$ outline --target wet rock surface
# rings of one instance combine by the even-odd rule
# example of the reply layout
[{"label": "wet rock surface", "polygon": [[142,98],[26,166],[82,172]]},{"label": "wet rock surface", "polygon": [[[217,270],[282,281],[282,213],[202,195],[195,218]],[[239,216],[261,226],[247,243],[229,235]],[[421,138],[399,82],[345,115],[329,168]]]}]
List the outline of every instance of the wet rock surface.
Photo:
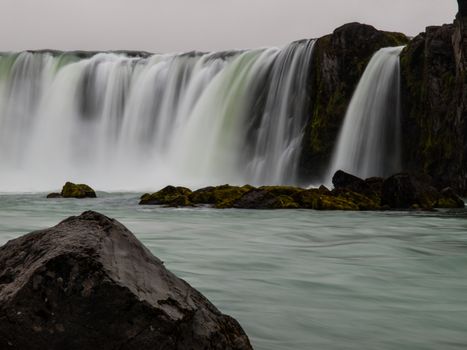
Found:
[{"label": "wet rock surface", "polygon": [[374,53],[384,47],[405,45],[409,40],[404,34],[377,30],[374,26],[358,23],[348,23],[336,29],[332,34],[324,36],[318,39],[315,45],[313,70],[310,74],[310,83],[309,92],[310,98],[308,123],[303,140],[300,164],[300,172],[303,179],[307,181],[320,181],[328,170],[328,165],[348,106],[357,85],[367,65]]},{"label": "wet rock surface", "polygon": [[75,184],[71,182],[66,182],[62,189],[60,193],[51,193],[46,196],[50,199],[61,198],[74,198],[78,199],[91,198],[97,198],[96,191],[89,186],[85,184]]},{"label": "wet rock surface", "polygon": [[52,228],[31,233],[9,242],[0,249],[0,349],[204,349],[252,349],[248,339],[241,327],[234,319],[219,312],[204,296],[166,269],[161,261],[155,257],[120,223],[96,212],[86,212],[77,217],[71,217]]},{"label": "wet rock surface", "polygon": [[440,188],[451,186],[459,193],[467,195],[467,56],[467,0],[458,0],[459,12],[453,24],[427,27],[425,32],[413,38],[401,54],[401,79],[403,119],[402,124],[404,157],[404,169],[415,173],[424,172],[430,174],[436,187]]},{"label": "wet rock surface", "polygon": [[[435,208],[464,208],[464,202],[451,187],[440,190],[433,186],[431,177],[420,174],[403,173],[394,175],[386,179],[376,177],[362,179],[340,170],[335,173],[333,179],[334,189],[330,190],[324,186],[313,189],[308,189],[290,186],[263,186],[258,188],[248,185],[240,187],[227,185],[206,187],[193,192],[187,188],[169,186],[155,193],[143,195],[141,204],[156,204],[168,206],[209,206],[220,209],[228,208],[245,209],[298,209],[366,211],[396,209],[416,209],[431,210]],[[149,202],[148,198],[165,198],[168,193],[176,194],[176,204],[173,200]]]}]

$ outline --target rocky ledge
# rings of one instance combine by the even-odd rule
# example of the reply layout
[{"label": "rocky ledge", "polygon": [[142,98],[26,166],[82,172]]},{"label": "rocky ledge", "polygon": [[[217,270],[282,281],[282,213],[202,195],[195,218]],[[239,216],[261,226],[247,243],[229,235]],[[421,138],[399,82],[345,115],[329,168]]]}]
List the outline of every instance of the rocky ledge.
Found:
[{"label": "rocky ledge", "polygon": [[432,186],[431,177],[406,173],[396,174],[386,179],[374,177],[365,180],[339,170],[333,177],[334,190],[323,187],[312,189],[287,186],[271,186],[255,187],[247,185],[241,187],[227,185],[204,188],[194,191],[184,187],[168,186],[158,192],[144,194],[141,198],[139,205],[161,205],[171,207],[204,206],[211,206],[217,208],[262,209],[304,209],[327,210],[393,210],[397,209],[430,210],[437,208],[464,208],[464,201],[450,188],[438,189]]},{"label": "rocky ledge", "polygon": [[69,218],[52,228],[31,233],[9,242],[0,249],[0,349],[166,349],[204,349],[252,349],[247,336],[235,320],[219,312],[204,296],[166,269],[161,261],[155,257],[121,223],[95,212],[85,212],[81,216]]}]

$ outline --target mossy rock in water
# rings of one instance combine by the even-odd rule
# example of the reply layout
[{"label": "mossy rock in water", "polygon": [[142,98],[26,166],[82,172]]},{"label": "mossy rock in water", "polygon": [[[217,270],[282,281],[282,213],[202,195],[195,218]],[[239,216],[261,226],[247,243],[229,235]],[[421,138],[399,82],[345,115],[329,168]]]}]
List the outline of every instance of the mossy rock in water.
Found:
[{"label": "mossy rock in water", "polygon": [[317,210],[332,210],[355,211],[359,211],[359,206],[352,201],[348,199],[342,197],[338,197],[326,195],[322,195],[319,199]]},{"label": "mossy rock in water", "polygon": [[293,198],[290,196],[284,195],[280,195],[278,196],[277,196],[272,204],[271,209],[298,209],[300,208],[299,204],[295,202]]},{"label": "mossy rock in water", "polygon": [[254,189],[247,192],[240,197],[233,205],[234,208],[241,209],[270,209],[276,198],[273,194],[265,190],[259,189]]},{"label": "mossy rock in water", "polygon": [[457,195],[453,189],[449,188],[446,188],[441,191],[440,198],[434,203],[433,207],[438,208],[444,208],[448,209],[463,208],[465,207],[465,204],[463,200]]},{"label": "mossy rock in water", "polygon": [[195,204],[214,204],[215,202],[214,195],[214,191],[215,187],[209,186],[211,187],[207,187],[199,189],[191,193],[189,197],[190,201]]},{"label": "mossy rock in water", "polygon": [[228,208],[233,207],[234,203],[246,193],[250,191],[256,188],[250,185],[241,186],[243,187],[225,185],[214,187],[212,186],[199,189],[191,193],[189,197],[190,201],[194,204],[202,204],[213,205],[217,208]]},{"label": "mossy rock in water", "polygon": [[298,204],[300,208],[309,209],[318,209],[321,195],[323,194],[321,190],[317,189],[310,189],[308,190],[304,190],[295,194],[293,197],[294,201]]},{"label": "mossy rock in water", "polygon": [[239,199],[246,193],[250,191],[249,187],[242,187],[226,185],[215,187],[213,191],[213,195],[215,207],[220,209],[227,208],[232,208],[235,202]]},{"label": "mossy rock in water", "polygon": [[326,194],[327,195],[331,193],[331,192],[326,186],[322,185],[321,185],[318,190],[320,190],[318,191],[322,194]]},{"label": "mossy rock in water", "polygon": [[303,191],[303,189],[301,188],[290,186],[263,186],[258,189],[266,191],[274,195],[275,196],[279,196],[283,195],[288,196],[292,196],[298,193]]},{"label": "mossy rock in water", "polygon": [[358,206],[358,209],[362,211],[376,210],[380,210],[381,208],[379,204],[379,201],[377,202],[372,198],[360,193],[355,192],[343,189],[341,189],[332,191],[333,196],[353,203]]},{"label": "mossy rock in water", "polygon": [[85,198],[95,198],[97,197],[95,191],[89,186],[85,184],[76,184],[69,182],[67,182],[63,187],[61,192],[61,196],[64,198],[76,198],[80,199]]},{"label": "mossy rock in water", "polygon": [[189,196],[193,193],[190,189],[183,187],[168,186],[163,189],[159,191],[152,194],[145,194],[141,197],[139,205],[164,205],[176,207],[183,206],[189,206],[193,204],[189,201]]},{"label": "mossy rock in water", "polygon": [[431,210],[436,202],[440,198],[440,194],[437,189],[430,185],[431,177],[421,174],[399,173],[401,174],[396,174],[384,180],[382,189],[381,200],[382,206],[387,205],[393,209],[411,209],[415,204],[420,208],[427,210]]},{"label": "mossy rock in water", "polygon": [[233,207],[240,209],[295,209],[299,208],[299,206],[292,197],[285,195],[276,195],[270,191],[269,191],[262,188],[258,189],[253,189],[245,193],[244,195],[234,202]]}]

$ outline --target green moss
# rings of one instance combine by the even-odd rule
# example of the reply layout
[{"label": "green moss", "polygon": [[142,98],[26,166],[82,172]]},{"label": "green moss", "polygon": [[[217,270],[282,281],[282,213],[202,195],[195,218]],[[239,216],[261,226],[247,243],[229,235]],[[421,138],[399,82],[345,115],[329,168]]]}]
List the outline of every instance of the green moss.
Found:
[{"label": "green moss", "polygon": [[293,198],[289,196],[285,195],[278,195],[275,200],[271,206],[271,209],[296,209],[300,208],[299,204],[295,202]]},{"label": "green moss", "polygon": [[245,188],[226,185],[222,186],[216,187],[213,193],[215,203],[215,207],[220,209],[227,208],[231,208],[237,200],[241,198],[248,190]]},{"label": "green moss", "polygon": [[192,203],[197,204],[213,204],[215,203],[214,194],[214,187],[207,187],[205,188],[199,189],[195,191],[191,194],[189,198]]},{"label": "green moss", "polygon": [[465,207],[465,204],[463,200],[455,194],[453,190],[447,190],[449,191],[443,190],[441,196],[433,205],[433,207],[438,208],[444,208],[448,209],[463,208]]},{"label": "green moss", "polygon": [[300,192],[293,196],[294,201],[302,208],[309,209],[316,209],[320,206],[319,205],[321,193],[319,190],[315,189],[311,189],[309,190],[305,190],[301,192]]},{"label": "green moss", "polygon": [[346,191],[341,193],[336,197],[347,201],[348,201],[354,204],[358,207],[358,210],[366,211],[371,210],[379,210],[380,208],[379,201],[377,201],[373,198],[370,198],[362,194],[350,191]]},{"label": "green moss", "polygon": [[242,185],[242,189],[247,190],[245,191],[250,191],[256,189],[254,186],[248,184],[243,186]]},{"label": "green moss", "polygon": [[211,204],[218,208],[229,208],[233,206],[235,202],[239,199],[246,193],[256,188],[248,184],[241,187],[236,186],[225,185],[221,186],[213,187],[208,187],[197,190],[192,193],[189,198],[193,204]]},{"label": "green moss", "polygon": [[383,32],[386,37],[388,41],[389,46],[402,46],[407,45],[410,41],[410,40],[405,34],[397,32]]},{"label": "green moss", "polygon": [[65,198],[96,198],[96,194],[94,190],[89,186],[84,184],[76,184],[69,182],[67,182],[63,187],[61,192],[61,196]]},{"label": "green moss", "polygon": [[359,209],[358,205],[347,199],[341,197],[337,197],[325,195],[322,195],[318,203],[318,207],[315,209],[322,210],[333,210],[354,211],[358,211]]},{"label": "green moss", "polygon": [[183,187],[168,186],[163,189],[159,191],[152,194],[146,194],[142,196],[139,205],[156,205],[179,206],[187,206],[192,205],[188,197],[193,193],[190,189]]},{"label": "green moss", "polygon": [[285,195],[286,196],[292,196],[298,193],[303,191],[303,189],[297,187],[289,186],[263,186],[258,189],[263,190],[264,190],[274,195],[275,196]]},{"label": "green moss", "polygon": [[401,53],[401,71],[403,95],[403,103],[405,111],[405,117],[404,126],[412,137],[404,139],[405,161],[412,170],[428,173],[443,182],[452,183],[457,182],[457,176],[462,170],[462,152],[458,152],[462,147],[462,135],[458,126],[456,102],[459,88],[456,84],[456,65],[453,54],[446,50],[442,56],[433,50],[433,42],[437,42],[436,47],[441,45],[447,49],[452,46],[450,34],[444,30],[439,30],[423,34],[413,39]]},{"label": "green moss", "polygon": [[141,201],[145,201],[150,200],[148,199],[152,196],[150,195],[152,194],[147,193],[143,194],[140,198]]},{"label": "green moss", "polygon": [[171,207],[183,207],[194,206],[187,195],[179,195],[172,200],[166,204],[166,206]]}]

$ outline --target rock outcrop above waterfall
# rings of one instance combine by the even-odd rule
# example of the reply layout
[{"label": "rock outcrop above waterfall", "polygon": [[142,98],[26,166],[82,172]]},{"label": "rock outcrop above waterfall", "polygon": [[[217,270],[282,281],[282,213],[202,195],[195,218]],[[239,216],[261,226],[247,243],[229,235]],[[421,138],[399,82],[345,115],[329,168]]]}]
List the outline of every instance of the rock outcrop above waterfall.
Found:
[{"label": "rock outcrop above waterfall", "polygon": [[368,63],[375,52],[384,47],[405,45],[409,39],[403,34],[380,31],[371,26],[358,23],[351,23],[338,28],[331,34],[318,39],[315,45],[313,70],[311,74],[310,85],[310,105],[309,120],[302,146],[302,152],[300,164],[301,176],[309,181],[320,181],[327,170],[333,149],[348,106],[354,91]]},{"label": "rock outcrop above waterfall", "polygon": [[467,17],[467,0],[458,0],[459,10],[459,15],[462,16]]},{"label": "rock outcrop above waterfall", "polygon": [[324,179],[329,168],[331,155],[344,117],[355,88],[371,56],[379,49],[386,46],[408,45],[401,53],[402,163],[402,169],[409,172],[429,174],[437,188],[453,187],[456,192],[467,195],[467,0],[458,0],[459,12],[453,24],[427,27],[425,31],[409,41],[403,34],[382,32],[370,26],[353,23],[339,28],[332,34],[318,39],[315,46],[313,71],[310,80],[310,116],[302,146],[300,165],[301,176],[308,181],[319,181]]},{"label": "rock outcrop above waterfall", "polygon": [[74,198],[78,199],[89,198],[96,198],[96,191],[89,186],[85,184],[75,184],[68,181],[63,187],[61,193],[51,193],[46,197],[50,199],[57,198]]},{"label": "rock outcrop above waterfall", "polygon": [[140,205],[162,205],[167,207],[208,206],[220,209],[228,208],[245,209],[303,209],[326,210],[364,210],[416,209],[431,210],[435,208],[464,208],[464,202],[452,189],[448,188],[441,190],[433,186],[431,177],[406,173],[397,174],[386,179],[373,177],[364,180],[342,171],[337,171],[333,178],[334,189],[332,191],[323,186],[318,189],[307,189],[290,186],[263,186],[258,188],[248,185],[242,187],[226,185],[214,187],[207,187],[193,192],[187,188],[170,186],[152,194],[146,194],[141,197]]},{"label": "rock outcrop above waterfall", "polygon": [[410,171],[429,173],[437,187],[453,186],[459,192],[466,193],[467,189],[467,29],[467,5],[465,0],[459,0],[459,12],[454,24],[428,27],[425,32],[420,34],[411,41],[401,54],[402,84],[403,130],[404,168]]},{"label": "rock outcrop above waterfall", "polygon": [[239,324],[231,317],[221,314],[204,296],[167,270],[161,261],[155,257],[121,224],[96,212],[86,212],[77,217],[71,217],[52,228],[31,233],[9,242],[0,249],[0,349],[181,349],[230,349],[246,350],[252,348],[246,335]]}]

